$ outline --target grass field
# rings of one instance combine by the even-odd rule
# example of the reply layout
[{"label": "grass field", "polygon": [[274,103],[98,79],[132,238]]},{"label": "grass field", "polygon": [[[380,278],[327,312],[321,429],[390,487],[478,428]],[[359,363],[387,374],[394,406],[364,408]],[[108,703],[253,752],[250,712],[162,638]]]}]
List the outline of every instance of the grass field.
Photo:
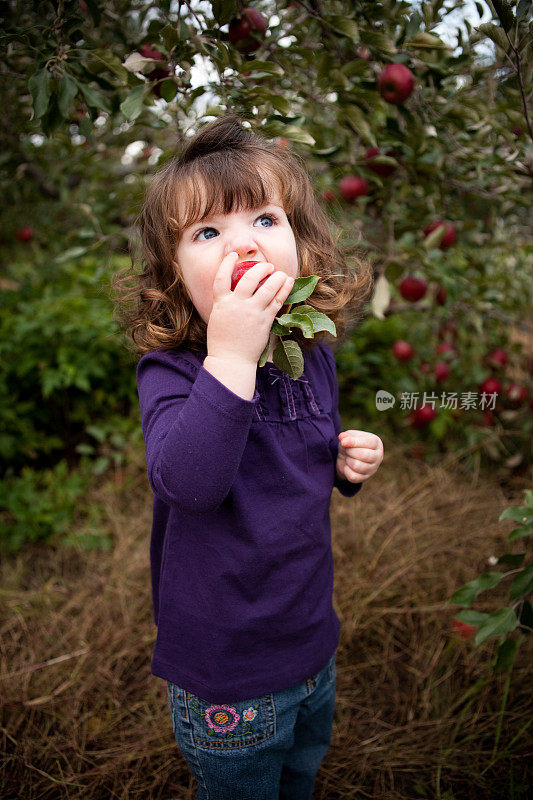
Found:
[{"label": "grass field", "polygon": [[[451,456],[433,468],[386,440],[384,465],[353,500],[334,491],[331,508],[336,575],[335,604],[343,627],[338,654],[337,706],[331,747],[317,778],[315,799],[368,798],[407,800],[423,797],[459,800],[525,800],[533,755],[531,639],[527,637],[516,659],[503,720],[500,714],[505,676],[490,668],[497,642],[492,638],[476,650],[472,640],[458,639],[450,623],[458,607],[446,606],[454,590],[487,569],[488,558],[508,550],[506,536],[514,523],[496,521],[504,507],[521,503],[531,481],[524,477],[504,486],[487,476],[463,472],[459,457]],[[1,670],[2,744],[0,792],[1,798],[107,800],[194,799],[196,786],[174,741],[164,682],[150,674],[150,659],[155,636],[151,606],[148,551],[152,496],[147,482],[143,452],[136,449],[115,476],[97,479],[88,498],[99,508],[113,545],[106,553],[34,544],[16,557],[4,558],[1,569]],[[498,594],[491,592],[476,608],[488,611],[498,608]]]}]

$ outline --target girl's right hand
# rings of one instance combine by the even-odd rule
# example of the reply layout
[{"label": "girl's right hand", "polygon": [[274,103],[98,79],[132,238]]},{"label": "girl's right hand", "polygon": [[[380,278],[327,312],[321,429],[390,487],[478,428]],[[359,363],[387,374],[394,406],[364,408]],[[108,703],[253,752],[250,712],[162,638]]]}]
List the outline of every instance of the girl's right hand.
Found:
[{"label": "girl's right hand", "polygon": [[[213,283],[213,304],[207,327],[207,347],[208,355],[249,364],[256,365],[268,341],[271,328],[274,319],[290,293],[294,284],[294,279],[268,262],[258,262],[244,274],[233,291],[231,291],[231,276],[239,255],[235,252],[231,252],[222,261]],[[261,287],[257,288],[260,281],[270,275]]]}]

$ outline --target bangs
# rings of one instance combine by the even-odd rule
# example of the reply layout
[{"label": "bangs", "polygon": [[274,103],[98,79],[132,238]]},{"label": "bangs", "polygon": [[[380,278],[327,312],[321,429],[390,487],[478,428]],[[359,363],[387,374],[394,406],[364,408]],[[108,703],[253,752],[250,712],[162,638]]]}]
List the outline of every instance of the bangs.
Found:
[{"label": "bangs", "polygon": [[212,215],[221,215],[237,211],[258,209],[269,203],[280,203],[288,215],[287,201],[290,192],[277,163],[265,164],[265,154],[261,152],[261,168],[251,156],[227,151],[218,151],[201,157],[183,166],[179,182],[180,188],[179,195],[174,198],[175,204],[172,222],[176,222],[175,232],[180,236],[184,230],[196,222],[200,222]]}]

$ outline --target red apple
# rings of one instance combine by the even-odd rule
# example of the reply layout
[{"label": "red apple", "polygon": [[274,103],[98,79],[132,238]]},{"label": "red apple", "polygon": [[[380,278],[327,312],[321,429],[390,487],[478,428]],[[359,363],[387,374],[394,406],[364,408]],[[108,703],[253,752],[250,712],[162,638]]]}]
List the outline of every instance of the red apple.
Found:
[{"label": "red apple", "polygon": [[456,348],[451,344],[447,342],[442,342],[436,349],[436,355],[444,355],[445,359],[448,360],[458,357],[459,354]]},{"label": "red apple", "polygon": [[437,415],[437,411],[429,404],[424,404],[424,405],[416,409],[411,416],[411,421],[410,423],[413,428],[422,428],[427,426]]},{"label": "red apple", "polygon": [[[245,261],[236,265],[233,270],[231,278],[231,291],[233,291],[237,285],[244,274],[253,266],[260,262],[256,261]],[[270,275],[268,275],[258,283],[257,289],[267,280]]]},{"label": "red apple", "polygon": [[456,233],[451,223],[444,221],[435,221],[423,228],[425,237],[444,224],[446,231],[439,245],[440,250],[447,250],[456,240]]},{"label": "red apple", "polygon": [[444,380],[448,378],[450,374],[450,369],[449,365],[445,362],[436,362],[434,369],[435,378],[439,382]]},{"label": "red apple", "polygon": [[486,410],[482,412],[483,422],[484,420],[485,425],[492,427],[495,423],[495,419],[493,414],[491,410]]},{"label": "red apple", "polygon": [[378,79],[378,88],[381,95],[386,102],[397,105],[403,103],[410,95],[414,87],[414,76],[410,69],[402,64],[396,63],[390,63],[385,66]]},{"label": "red apple", "polygon": [[498,369],[505,366],[507,364],[508,358],[506,352],[500,348],[496,348],[487,356],[487,360],[490,366]]},{"label": "red apple", "polygon": [[425,296],[427,289],[427,282],[422,278],[408,275],[402,279],[398,286],[401,296],[406,300],[413,302],[420,300]]},{"label": "red apple", "polygon": [[506,406],[507,405],[513,408],[519,408],[527,398],[528,393],[526,388],[520,384],[512,383],[506,388],[505,395]]},{"label": "red apple", "polygon": [[489,395],[495,394],[499,394],[501,392],[502,388],[501,384],[499,380],[491,376],[485,379],[479,386],[479,390]]},{"label": "red apple", "polygon": [[[393,174],[397,169],[395,165],[374,163],[375,157],[381,154],[380,148],[376,147],[371,147],[366,150],[365,155],[365,159],[367,168],[374,172],[374,173],[383,177],[387,177]],[[395,150],[388,149],[385,154],[386,156],[395,157],[397,154]]]},{"label": "red apple", "polygon": [[241,16],[234,16],[229,23],[228,40],[239,52],[247,54],[255,52],[261,44],[268,26],[267,20],[257,9],[251,8],[245,8],[242,12]]},{"label": "red apple", "polygon": [[405,362],[411,359],[414,354],[414,350],[410,343],[406,341],[402,340],[397,340],[392,347],[392,351],[395,357],[401,362]]},{"label": "red apple", "polygon": [[369,186],[366,180],[357,176],[347,176],[340,181],[339,190],[341,195],[346,201],[351,202],[361,196],[369,194]]},{"label": "red apple", "polygon": [[370,57],[370,53],[368,49],[363,47],[357,49],[357,53],[358,57],[364,60],[368,61]]},{"label": "red apple", "polygon": [[516,136],[519,137],[524,133],[524,129],[520,125],[516,124],[511,128],[511,132]]},{"label": "red apple", "polygon": [[18,240],[22,242],[27,242],[31,240],[34,235],[34,229],[30,226],[23,227],[25,228],[15,230],[15,234]]},{"label": "red apple", "polygon": [[335,201],[335,195],[333,191],[331,190],[325,190],[322,195],[323,199],[327,202],[330,203]]},{"label": "red apple", "polygon": [[447,298],[447,294],[446,290],[442,287],[439,287],[439,289],[436,295],[436,300],[437,304],[441,305],[441,306],[445,304]]},{"label": "red apple", "polygon": [[[145,76],[150,80],[156,82],[152,88],[153,93],[156,97],[161,98],[161,81],[170,76],[171,73],[168,67],[157,67]],[[145,44],[140,47],[138,52],[144,57],[159,61],[165,61],[166,57],[156,48],[149,44]]]},{"label": "red apple", "polygon": [[477,626],[471,625],[456,619],[453,619],[452,622],[453,631],[459,636],[464,639],[474,636],[477,630]]}]

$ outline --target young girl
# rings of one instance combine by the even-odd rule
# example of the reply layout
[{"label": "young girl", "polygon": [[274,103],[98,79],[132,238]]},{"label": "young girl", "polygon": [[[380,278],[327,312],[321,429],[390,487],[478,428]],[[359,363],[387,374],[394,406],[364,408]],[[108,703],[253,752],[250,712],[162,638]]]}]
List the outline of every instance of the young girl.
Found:
[{"label": "young girl", "polygon": [[[332,605],[333,571],[329,509],[333,487],[352,498],[383,461],[383,446],[376,434],[341,429],[334,356],[322,333],[309,340],[292,330],[304,353],[304,374],[295,381],[273,364],[271,327],[298,275],[320,275],[318,286],[306,302],[329,316],[343,333],[346,308],[357,311],[369,295],[373,281],[369,267],[360,263],[358,275],[350,275],[330,232],[328,217],[318,205],[305,170],[293,154],[246,129],[233,113],[206,125],[158,172],[148,191],[139,219],[145,265],[129,298],[136,300],[135,311],[123,314],[140,357],[137,380],[149,482],[154,494],[151,563],[154,616],[158,629],[151,672],[166,680],[175,738],[198,783],[197,798],[223,800],[310,800],[317,771],[329,746],[335,701],[335,660],[340,624]],[[256,262],[231,291],[233,267],[249,259]],[[269,359],[262,368],[257,362],[269,342]]]}]

